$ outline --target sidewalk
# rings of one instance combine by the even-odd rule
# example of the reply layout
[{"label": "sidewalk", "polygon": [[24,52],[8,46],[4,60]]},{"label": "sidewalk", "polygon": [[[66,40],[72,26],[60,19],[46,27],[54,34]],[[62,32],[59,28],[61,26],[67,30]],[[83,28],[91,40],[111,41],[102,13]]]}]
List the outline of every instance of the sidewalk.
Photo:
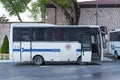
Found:
[{"label": "sidewalk", "polygon": [[0,63],[12,62],[11,60],[0,60]]},{"label": "sidewalk", "polygon": [[103,60],[103,62],[115,61],[115,60],[108,57],[104,57]]},{"label": "sidewalk", "polygon": [[103,61],[116,61],[115,57],[114,56],[114,55],[107,53],[109,54],[104,55]]}]

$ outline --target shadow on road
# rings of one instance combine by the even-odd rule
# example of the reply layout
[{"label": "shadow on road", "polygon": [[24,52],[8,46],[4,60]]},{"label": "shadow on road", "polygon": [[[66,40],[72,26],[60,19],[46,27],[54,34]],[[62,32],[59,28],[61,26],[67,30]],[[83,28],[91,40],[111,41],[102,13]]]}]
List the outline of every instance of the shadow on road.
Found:
[{"label": "shadow on road", "polygon": [[[80,65],[76,63],[66,62],[47,62],[44,64],[40,66],[67,66],[65,65],[71,66],[75,66],[73,65],[77,66],[88,65],[101,65],[101,64],[97,62],[95,63],[86,63],[80,64]],[[32,62],[19,62],[21,63],[16,63],[15,66],[37,66]]]}]

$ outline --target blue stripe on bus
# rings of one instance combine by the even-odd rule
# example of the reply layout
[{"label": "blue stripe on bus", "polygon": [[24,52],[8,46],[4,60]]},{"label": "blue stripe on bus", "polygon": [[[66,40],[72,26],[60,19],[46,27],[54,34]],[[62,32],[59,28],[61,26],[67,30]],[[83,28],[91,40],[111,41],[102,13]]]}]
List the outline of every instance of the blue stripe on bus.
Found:
[{"label": "blue stripe on bus", "polygon": [[[18,49],[13,49],[14,52],[20,52],[22,50]],[[30,52],[30,49],[24,49],[23,52]]]},{"label": "blue stripe on bus", "polygon": [[14,52],[20,52],[20,49],[13,49]]},{"label": "blue stripe on bus", "polygon": [[[23,49],[23,52],[31,52],[29,51],[36,52],[60,52],[60,49],[31,49],[33,50],[29,49]],[[20,49],[13,49],[14,52],[20,52]]]},{"label": "blue stripe on bus", "polygon": [[76,49],[76,52],[81,52],[81,49]]},{"label": "blue stripe on bus", "polygon": [[32,52],[60,52],[60,49],[32,49]]},{"label": "blue stripe on bus", "polygon": [[[23,52],[31,52],[29,51],[36,52],[61,52],[61,50],[59,49],[31,49],[33,50],[29,49],[24,49]],[[20,52],[20,49],[13,49],[14,52]],[[81,52],[81,49],[76,49],[76,52]]]},{"label": "blue stripe on bus", "polygon": [[30,52],[30,49],[23,49],[23,52]]}]

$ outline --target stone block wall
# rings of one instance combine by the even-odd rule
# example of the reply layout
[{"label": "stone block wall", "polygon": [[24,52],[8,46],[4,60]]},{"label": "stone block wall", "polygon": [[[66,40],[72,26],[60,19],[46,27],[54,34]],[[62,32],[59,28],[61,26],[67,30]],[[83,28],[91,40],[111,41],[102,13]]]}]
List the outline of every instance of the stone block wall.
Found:
[{"label": "stone block wall", "polygon": [[[46,18],[46,23],[56,24],[60,25],[67,24],[67,22],[66,22],[64,14],[58,9],[56,8],[47,8],[46,12],[47,20]],[[56,11],[56,12],[55,13],[55,11]]]},{"label": "stone block wall", "polygon": [[4,36],[7,35],[9,39],[10,33],[10,23],[0,23],[0,48],[3,42]]},{"label": "stone block wall", "polygon": [[[108,31],[112,30],[116,28],[120,28],[120,8],[99,8],[98,11],[98,21],[100,26],[106,26],[108,29]],[[79,24],[84,25],[88,24],[89,25],[95,25],[96,23],[96,9],[94,8],[82,8],[81,10],[81,14]]]},{"label": "stone block wall", "polygon": [[46,23],[56,24],[55,23],[55,8],[48,8],[46,12],[47,13],[45,14],[50,16],[47,16]]},{"label": "stone block wall", "polygon": [[[116,28],[120,28],[120,8],[99,8],[98,11],[98,21],[100,26],[107,26],[108,30],[109,31]],[[82,25],[96,25],[96,8],[81,8],[81,12],[80,15],[81,13],[79,24]],[[61,24],[59,25],[63,24],[67,24],[67,22],[66,22],[64,14],[58,9],[56,9],[56,18],[55,15],[55,8],[48,8],[46,14],[47,12],[47,17],[46,22],[49,23],[55,24],[56,21],[56,24]]]}]

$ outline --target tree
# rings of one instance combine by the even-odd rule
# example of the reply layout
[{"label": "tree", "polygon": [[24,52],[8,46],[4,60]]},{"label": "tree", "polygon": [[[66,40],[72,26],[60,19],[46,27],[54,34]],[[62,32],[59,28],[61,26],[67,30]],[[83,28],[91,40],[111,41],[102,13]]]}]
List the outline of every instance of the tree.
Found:
[{"label": "tree", "polygon": [[0,22],[8,22],[10,20],[8,19],[7,19],[5,15],[4,15],[0,17]]},{"label": "tree", "polygon": [[1,50],[1,53],[9,53],[9,43],[7,35],[5,35],[3,43],[0,50]]},{"label": "tree", "polygon": [[26,11],[28,4],[31,0],[0,0],[0,1],[3,5],[5,9],[9,12],[9,15],[13,15],[18,17],[18,21],[19,19],[21,23],[22,21],[20,14],[21,13]]},{"label": "tree", "polygon": [[32,16],[35,20],[36,19],[38,14],[40,14],[39,10],[40,12],[41,10],[42,16],[44,14],[45,10],[47,4],[51,4],[55,6],[55,7],[60,9],[61,11],[65,16],[67,23],[71,25],[78,25],[79,23],[80,12],[79,3],[78,5],[77,0],[36,0],[36,2],[33,2],[32,5],[32,9],[30,10],[32,14]]}]

